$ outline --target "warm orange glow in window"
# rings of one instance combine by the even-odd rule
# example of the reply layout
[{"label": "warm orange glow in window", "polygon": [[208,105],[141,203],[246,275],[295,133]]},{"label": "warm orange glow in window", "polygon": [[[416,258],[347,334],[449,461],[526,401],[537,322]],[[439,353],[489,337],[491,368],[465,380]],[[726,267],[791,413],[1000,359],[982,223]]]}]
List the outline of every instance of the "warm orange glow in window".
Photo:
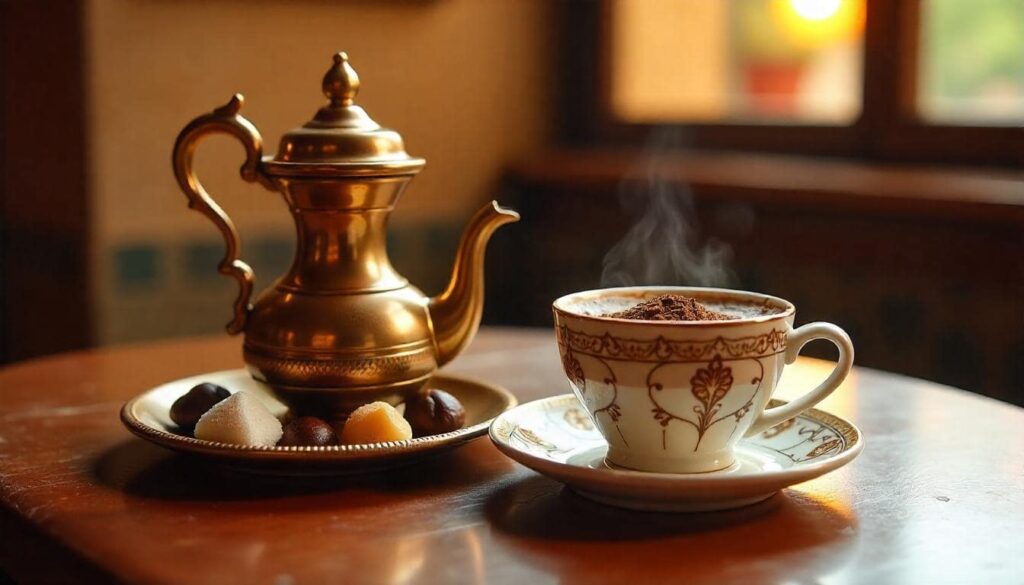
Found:
[{"label": "warm orange glow in window", "polygon": [[863,0],[776,0],[773,6],[773,12],[781,30],[785,32],[794,42],[810,49],[858,37],[863,30],[865,18],[865,9]]},{"label": "warm orange glow in window", "polygon": [[807,20],[814,21],[821,21],[835,16],[843,3],[842,0],[788,0],[793,11],[799,16]]},{"label": "warm orange glow in window", "polygon": [[866,0],[612,0],[611,106],[618,119],[636,122],[750,122],[849,124],[860,114],[862,89],[862,44]]}]

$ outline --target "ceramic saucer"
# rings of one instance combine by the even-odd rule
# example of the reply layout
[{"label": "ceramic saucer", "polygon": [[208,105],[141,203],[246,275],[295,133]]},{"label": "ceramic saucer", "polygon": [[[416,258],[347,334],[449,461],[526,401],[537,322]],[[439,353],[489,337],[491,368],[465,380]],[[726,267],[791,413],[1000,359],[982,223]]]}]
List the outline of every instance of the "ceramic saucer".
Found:
[{"label": "ceramic saucer", "polygon": [[[852,423],[821,410],[811,409],[797,417],[740,442],[737,451],[737,464],[727,470],[696,474],[676,474],[641,472],[609,467],[604,461],[607,445],[574,395],[561,395],[524,404],[497,417],[490,428],[490,438],[503,453],[527,467],[564,483],[582,496],[609,505],[640,510],[684,512],[722,510],[748,505],[764,500],[783,488],[812,479],[849,463],[864,448],[861,433]],[[773,400],[771,406],[783,404],[780,400]]]},{"label": "ceramic saucer", "polygon": [[287,407],[274,397],[269,387],[253,379],[245,369],[209,373],[173,381],[143,392],[125,404],[121,412],[122,421],[132,433],[148,441],[177,451],[205,457],[241,470],[281,475],[335,475],[383,469],[413,463],[422,458],[465,443],[484,434],[493,418],[512,407],[518,402],[510,392],[493,384],[460,376],[439,373],[429,382],[430,386],[445,390],[460,400],[467,412],[464,428],[452,432],[402,441],[370,444],[321,447],[267,447],[245,446],[200,440],[179,433],[178,428],[169,418],[169,409],[173,402],[195,385],[202,382],[212,382],[235,392],[250,392],[262,400],[279,419],[287,414]]}]

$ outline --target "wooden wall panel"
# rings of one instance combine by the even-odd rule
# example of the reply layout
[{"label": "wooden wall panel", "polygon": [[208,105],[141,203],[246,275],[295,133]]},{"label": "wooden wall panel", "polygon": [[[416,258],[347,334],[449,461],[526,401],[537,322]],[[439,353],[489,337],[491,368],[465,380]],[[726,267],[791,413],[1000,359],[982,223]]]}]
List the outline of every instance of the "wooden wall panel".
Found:
[{"label": "wooden wall panel", "polygon": [[2,53],[0,138],[3,148],[0,157],[0,329],[0,363],[88,345],[90,340],[88,258],[88,206],[81,4],[72,0],[14,0],[0,3]]}]

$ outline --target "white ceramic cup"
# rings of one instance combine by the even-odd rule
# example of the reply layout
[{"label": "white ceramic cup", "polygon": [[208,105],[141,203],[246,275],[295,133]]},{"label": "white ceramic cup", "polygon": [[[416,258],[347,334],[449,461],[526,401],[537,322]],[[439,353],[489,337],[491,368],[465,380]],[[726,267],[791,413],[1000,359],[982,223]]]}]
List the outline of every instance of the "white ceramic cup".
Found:
[{"label": "white ceramic cup", "polygon": [[[834,324],[816,322],[793,329],[795,306],[786,300],[758,293],[720,289],[680,287],[626,287],[579,292],[562,297],[553,303],[556,335],[563,366],[572,388],[609,444],[606,460],[612,466],[651,472],[694,473],[721,470],[735,464],[734,448],[742,437],[760,432],[793,417],[824,399],[839,386],[852,367],[854,350],[848,335]],[[785,365],[793,362],[806,342],[816,339],[830,340],[839,350],[838,364],[826,380],[811,391],[785,405],[765,410]],[[667,292],[686,296],[738,317],[720,321],[640,321],[604,316]]]}]

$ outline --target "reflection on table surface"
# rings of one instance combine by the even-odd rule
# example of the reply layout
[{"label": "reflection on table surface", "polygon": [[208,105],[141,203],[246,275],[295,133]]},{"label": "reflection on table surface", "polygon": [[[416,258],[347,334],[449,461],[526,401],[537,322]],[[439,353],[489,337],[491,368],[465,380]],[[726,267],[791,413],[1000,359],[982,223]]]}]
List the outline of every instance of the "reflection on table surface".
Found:
[{"label": "reflection on table surface", "polygon": [[[229,339],[203,339],[95,351],[26,364],[0,371],[0,472],[0,498],[22,523],[45,527],[46,534],[105,571],[127,581],[252,582],[496,583],[561,583],[677,581],[719,583],[1011,582],[1023,575],[1020,526],[1024,524],[1023,410],[927,382],[860,368],[822,407],[852,420],[863,430],[866,451],[848,467],[789,489],[761,504],[727,512],[683,515],[633,512],[599,505],[505,458],[485,438],[418,465],[383,474],[331,479],[281,479],[243,475],[177,455],[129,436],[116,419],[121,403],[146,388],[182,376],[233,367],[238,359],[237,344]],[[568,391],[550,331],[483,330],[467,355],[452,363],[451,371],[491,380],[514,391],[522,402]],[[778,395],[791,398],[825,378],[832,364],[802,358],[785,372]],[[63,548],[46,551],[49,565],[60,566]]]}]

